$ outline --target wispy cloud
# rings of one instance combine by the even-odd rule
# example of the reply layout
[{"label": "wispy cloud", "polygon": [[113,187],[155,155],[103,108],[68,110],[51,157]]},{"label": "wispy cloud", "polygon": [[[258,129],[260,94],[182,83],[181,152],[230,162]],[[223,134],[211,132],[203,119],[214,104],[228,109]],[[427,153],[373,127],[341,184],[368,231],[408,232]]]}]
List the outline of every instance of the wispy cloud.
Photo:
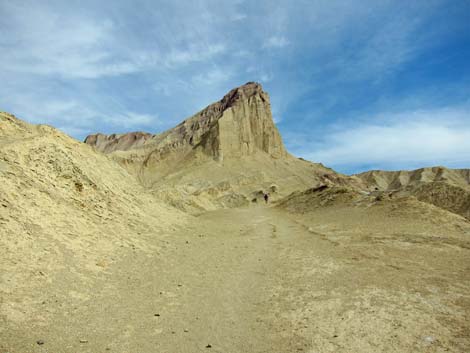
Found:
[{"label": "wispy cloud", "polygon": [[470,165],[470,157],[468,153],[470,146],[470,108],[461,108],[445,108],[429,110],[408,111],[390,114],[386,113],[378,114],[363,120],[360,124],[342,126],[336,125],[323,132],[323,136],[316,141],[309,141],[303,136],[296,136],[296,146],[292,146],[305,158],[321,162],[347,172],[357,172],[364,168],[373,169],[417,168],[421,166],[432,166],[436,165],[457,166],[461,167]]},{"label": "wispy cloud", "polygon": [[[271,96],[273,114],[285,136],[297,135],[295,141],[304,143],[299,147],[289,138],[293,152],[351,170],[370,157],[376,165],[391,166],[393,161],[406,162],[403,157],[390,158],[393,148],[378,150],[387,158],[356,152],[357,158],[347,153],[355,142],[356,148],[366,150],[369,145],[359,137],[366,133],[393,146],[391,136],[397,136],[404,141],[412,140],[403,130],[423,131],[424,136],[451,131],[457,133],[456,125],[449,126],[439,121],[457,113],[445,113],[445,107],[467,106],[470,83],[467,57],[470,52],[470,29],[466,15],[470,10],[470,4],[440,0],[412,1],[405,4],[390,0],[353,2],[340,0],[324,1],[218,1],[214,0],[180,1],[119,0],[108,2],[4,1],[0,0],[0,51],[1,108],[32,122],[58,126],[80,139],[88,132],[122,132],[126,130],[164,130],[221,97],[230,89],[248,81],[261,81]],[[432,123],[423,116],[412,125],[408,120],[392,121],[369,118],[389,115],[399,119],[403,111],[410,116],[420,111],[437,112]],[[416,149],[412,150],[417,162],[427,163],[427,158]],[[345,128],[333,128],[340,120]],[[353,161],[346,167],[347,158]]]},{"label": "wispy cloud", "polygon": [[288,39],[283,36],[270,36],[263,45],[264,48],[282,48],[288,45],[289,43]]},{"label": "wispy cloud", "polygon": [[38,3],[12,2],[1,2],[0,7],[6,20],[2,26],[2,32],[14,34],[14,40],[0,43],[4,53],[0,59],[3,70],[19,73],[43,75],[55,75],[65,78],[95,78],[103,76],[113,76],[133,72],[137,69],[133,63],[120,55],[113,47],[113,30],[115,26],[112,21],[106,19],[99,21],[78,16],[65,16],[51,7],[45,7]]},{"label": "wispy cloud", "polygon": [[209,85],[217,85],[221,83],[225,82],[230,79],[232,75],[231,71],[227,69],[223,70],[219,68],[216,68],[212,70],[203,74],[197,74],[192,78],[192,82],[195,87],[206,84]]},{"label": "wispy cloud", "polygon": [[159,124],[158,117],[148,114],[142,114],[134,112],[128,111],[115,115],[117,116],[104,117],[105,121],[115,126],[120,126],[126,129],[133,129],[137,127],[144,127],[153,129],[157,128]]}]

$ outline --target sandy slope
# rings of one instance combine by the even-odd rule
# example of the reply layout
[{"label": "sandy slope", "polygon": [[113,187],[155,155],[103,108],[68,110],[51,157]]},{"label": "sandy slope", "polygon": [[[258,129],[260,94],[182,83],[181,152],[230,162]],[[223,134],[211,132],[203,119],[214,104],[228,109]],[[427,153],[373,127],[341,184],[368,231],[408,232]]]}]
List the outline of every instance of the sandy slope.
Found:
[{"label": "sandy slope", "polygon": [[[119,247],[109,262],[98,271],[88,274],[86,281],[76,282],[73,275],[57,277],[53,282],[43,278],[34,299],[23,307],[25,320],[19,326],[11,321],[4,322],[0,352],[342,352],[467,352],[470,348],[469,326],[470,292],[469,264],[470,230],[468,223],[460,218],[454,223],[440,223],[425,217],[417,221],[415,215],[390,211],[387,205],[374,205],[369,213],[361,207],[327,207],[302,215],[290,214],[280,210],[262,206],[205,213],[183,230],[168,233],[163,237],[147,237],[145,247]],[[36,340],[44,340],[44,345],[38,346]]]},{"label": "sandy slope", "polygon": [[[118,250],[139,247],[151,252],[158,250],[158,242],[148,243],[146,237],[163,238],[165,233],[185,224],[188,216],[154,199],[122,168],[105,156],[95,152],[89,147],[47,126],[36,126],[25,123],[8,114],[0,113],[0,342],[0,346],[6,341],[6,337],[19,337],[32,334],[23,328],[28,324],[47,326],[55,321],[54,314],[45,308],[46,303],[59,303],[63,298],[72,306],[79,306],[90,294],[82,294],[80,288],[89,288],[93,276],[104,271],[108,265],[116,260]],[[12,351],[25,352],[24,348],[16,348]],[[49,292],[49,286],[58,290]],[[11,336],[17,329],[21,331]]]}]

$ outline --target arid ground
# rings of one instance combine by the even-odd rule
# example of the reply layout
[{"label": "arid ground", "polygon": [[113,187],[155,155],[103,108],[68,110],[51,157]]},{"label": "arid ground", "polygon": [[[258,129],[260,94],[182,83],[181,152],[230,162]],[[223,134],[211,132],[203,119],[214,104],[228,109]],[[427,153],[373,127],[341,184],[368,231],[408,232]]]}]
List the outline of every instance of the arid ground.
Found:
[{"label": "arid ground", "polygon": [[470,352],[470,170],[438,167],[396,172],[375,171],[349,176],[288,154],[272,118],[268,94],[256,83],[251,82],[230,91],[225,97],[168,131],[158,134],[134,133],[115,135],[94,134],[82,143],[49,126],[29,124],[8,113],[0,113],[0,353],[90,353],[107,352],[130,353],[181,353],[208,352],[231,353],[289,353]]},{"label": "arid ground", "polygon": [[[196,218],[185,227],[158,237],[147,233],[145,244],[116,243],[114,250],[104,257],[97,257],[92,248],[78,250],[91,266],[85,270],[74,257],[67,258],[67,265],[51,277],[47,270],[55,264],[47,258],[47,248],[39,249],[44,270],[29,274],[21,293],[13,292],[4,296],[0,352],[328,352],[466,352],[470,350],[470,264],[468,258],[470,247],[470,226],[461,222],[451,226],[423,219],[419,227],[413,216],[394,214],[383,218],[384,206],[373,205],[374,210],[365,214],[361,207],[350,209],[328,208],[302,215],[296,215],[265,205],[246,208],[209,212]],[[1,259],[1,268],[8,270],[16,265]],[[8,287],[8,277],[3,274],[2,288]],[[10,303],[16,298],[23,298],[17,307]]]}]

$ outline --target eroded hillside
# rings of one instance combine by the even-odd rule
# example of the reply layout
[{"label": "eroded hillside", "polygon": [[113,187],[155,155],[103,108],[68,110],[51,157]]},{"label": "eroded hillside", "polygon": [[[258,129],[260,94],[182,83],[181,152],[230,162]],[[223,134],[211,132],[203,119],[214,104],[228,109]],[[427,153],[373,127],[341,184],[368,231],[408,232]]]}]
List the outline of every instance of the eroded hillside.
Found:
[{"label": "eroded hillside", "polygon": [[413,196],[420,200],[460,215],[470,220],[470,169],[450,169],[443,167],[435,167],[431,168],[423,168],[411,171],[371,171],[358,174],[357,177],[361,179],[370,191],[376,194],[382,194],[388,196]]},{"label": "eroded hillside", "polygon": [[174,128],[150,138],[146,135],[131,133],[127,135],[91,135],[86,138],[85,142],[106,153],[137,177],[139,181],[156,195],[179,208],[191,212],[199,212],[221,208],[247,206],[253,202],[258,202],[263,193],[270,193],[273,201],[295,191],[326,183],[360,185],[360,180],[339,174],[321,164],[308,162],[294,157],[287,152],[272,117],[269,96],[258,83],[251,82],[232,90],[219,101],[210,105]]},{"label": "eroded hillside", "polygon": [[147,193],[126,171],[107,157],[94,151],[90,147],[71,138],[51,127],[30,125],[7,113],[0,113],[0,221],[1,277],[0,336],[4,337],[12,327],[20,327],[33,318],[41,317],[44,323],[49,322],[50,313],[42,312],[38,300],[46,300],[38,295],[46,283],[66,283],[67,292],[56,294],[70,299],[72,305],[81,305],[83,298],[72,294],[81,286],[86,287],[90,276],[103,271],[124,252],[134,248],[142,248],[146,252],[152,252],[158,248],[157,244],[150,245],[147,239],[155,237],[163,238],[165,233],[185,225],[188,216],[158,201]]}]

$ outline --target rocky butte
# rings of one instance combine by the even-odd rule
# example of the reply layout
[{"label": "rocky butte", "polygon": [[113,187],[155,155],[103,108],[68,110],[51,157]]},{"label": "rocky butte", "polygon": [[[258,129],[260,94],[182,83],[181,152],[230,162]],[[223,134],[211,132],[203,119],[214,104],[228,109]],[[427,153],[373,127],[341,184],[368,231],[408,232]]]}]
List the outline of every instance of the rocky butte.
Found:
[{"label": "rocky butte", "polygon": [[194,151],[202,153],[218,161],[223,161],[224,157],[237,157],[253,155],[258,152],[263,152],[274,158],[281,158],[287,155],[286,151],[279,133],[273,122],[268,94],[264,91],[259,83],[249,82],[243,86],[233,89],[218,102],[210,105],[198,113],[184,121],[174,128],[160,134],[154,135],[138,132],[121,135],[114,134],[107,136],[102,134],[90,135],[85,139],[85,143],[95,146],[97,150],[109,153],[114,151],[135,149],[143,147],[152,149],[152,159],[163,160],[171,153],[187,154]]},{"label": "rocky butte", "polygon": [[[170,130],[154,135],[138,132],[121,135],[109,135],[98,134],[88,136],[84,141],[98,150],[108,154],[136,176],[143,185],[152,189],[160,196],[175,205],[186,210],[208,209],[246,205],[252,201],[258,201],[263,192],[270,192],[274,199],[288,194],[293,191],[324,183],[359,184],[359,179],[343,176],[319,164],[308,162],[294,157],[286,151],[281,136],[273,121],[269,96],[259,83],[250,82],[230,91],[219,101],[210,105]],[[188,204],[181,204],[182,200],[187,200]]]}]

